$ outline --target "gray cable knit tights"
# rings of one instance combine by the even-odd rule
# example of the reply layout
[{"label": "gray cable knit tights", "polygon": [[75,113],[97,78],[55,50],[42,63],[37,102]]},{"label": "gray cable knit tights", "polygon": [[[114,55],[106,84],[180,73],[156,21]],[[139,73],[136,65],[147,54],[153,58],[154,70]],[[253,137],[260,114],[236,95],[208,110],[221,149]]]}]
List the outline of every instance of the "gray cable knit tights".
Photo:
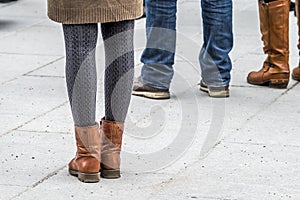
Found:
[{"label": "gray cable knit tights", "polygon": [[[66,53],[66,79],[69,99],[70,103],[74,122],[76,126],[91,126],[95,124],[95,117],[97,86],[97,78],[95,58],[95,51],[97,42],[98,28],[98,24],[84,24],[80,25],[63,25]],[[131,93],[133,80],[134,66],[133,37],[134,20],[108,23],[101,24],[102,36],[104,40],[105,54],[105,119],[111,121],[124,122],[128,109],[131,97]]]}]

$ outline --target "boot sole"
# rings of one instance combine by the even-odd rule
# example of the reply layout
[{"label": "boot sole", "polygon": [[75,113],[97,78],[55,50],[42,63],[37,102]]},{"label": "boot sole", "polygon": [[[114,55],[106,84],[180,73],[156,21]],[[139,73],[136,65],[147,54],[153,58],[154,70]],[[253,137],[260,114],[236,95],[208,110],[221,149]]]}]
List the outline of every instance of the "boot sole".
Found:
[{"label": "boot sole", "polygon": [[259,83],[249,81],[249,80],[247,81],[249,84],[263,86],[267,86],[271,88],[282,89],[286,89],[288,85],[289,81],[289,79],[270,79],[270,80],[265,82]]},{"label": "boot sole", "polygon": [[70,176],[71,175],[77,177],[79,180],[85,183],[95,183],[100,181],[100,173],[84,173],[77,171],[71,170],[69,169]]},{"label": "boot sole", "polygon": [[300,78],[296,78],[293,74],[292,77],[292,79],[296,81],[300,81]]},{"label": "boot sole", "polygon": [[166,92],[153,92],[137,91],[132,91],[132,95],[144,97],[152,99],[170,99],[170,94]]},{"label": "boot sole", "polygon": [[101,176],[102,178],[111,179],[116,179],[121,177],[120,172],[120,170],[103,170],[102,168],[101,172]]}]

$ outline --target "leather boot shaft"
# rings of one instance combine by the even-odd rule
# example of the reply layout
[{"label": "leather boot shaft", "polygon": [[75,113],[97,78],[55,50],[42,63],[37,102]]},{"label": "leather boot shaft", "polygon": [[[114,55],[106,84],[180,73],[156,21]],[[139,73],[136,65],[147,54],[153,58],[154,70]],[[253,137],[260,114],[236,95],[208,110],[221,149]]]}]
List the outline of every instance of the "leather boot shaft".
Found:
[{"label": "leather boot shaft", "polygon": [[101,122],[101,167],[102,171],[101,176],[105,178],[116,178],[120,177],[120,155],[122,144],[122,140],[124,128],[124,123],[122,122],[115,122],[109,121],[102,119]]},{"label": "leather boot shaft", "polygon": [[263,50],[268,56],[265,61],[270,65],[270,73],[274,73],[283,72],[289,73],[289,16],[290,0],[277,0],[267,3],[259,3],[259,7],[260,27],[262,35],[262,40],[264,44]]}]

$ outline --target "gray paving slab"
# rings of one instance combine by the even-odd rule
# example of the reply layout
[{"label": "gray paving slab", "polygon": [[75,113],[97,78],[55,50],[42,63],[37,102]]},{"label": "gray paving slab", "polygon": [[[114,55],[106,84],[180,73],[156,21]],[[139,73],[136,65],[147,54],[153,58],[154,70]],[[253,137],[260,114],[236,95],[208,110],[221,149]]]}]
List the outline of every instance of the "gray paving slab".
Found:
[{"label": "gray paving slab", "polygon": [[38,120],[34,120],[26,124],[17,130],[20,130],[18,131],[33,132],[41,132],[50,133],[48,132],[57,133],[69,133],[69,134],[73,133],[73,124],[72,117],[68,103],[65,104],[47,113],[43,116],[39,117],[39,119]]},{"label": "gray paving slab", "polygon": [[166,197],[178,197],[182,199],[235,199],[297,199],[300,197],[298,177],[299,176],[298,169],[299,161],[297,157],[299,149],[294,147],[275,146],[269,145],[247,145],[231,143],[221,143],[205,160],[194,163],[191,167],[188,167],[184,175],[179,175],[169,182],[160,186],[160,190],[151,198],[156,199],[166,199]]},{"label": "gray paving slab", "polygon": [[186,1],[180,2],[180,0],[178,4],[177,19],[177,32],[185,35],[189,37],[192,37],[198,33],[202,32],[201,28],[202,26],[202,20],[201,15],[200,2],[192,2]]},{"label": "gray paving slab", "polygon": [[[297,23],[297,19],[293,14],[292,12],[290,15],[290,27],[289,31],[290,43],[290,55],[293,56],[297,57],[299,56],[299,52],[297,48],[298,40],[298,34]],[[299,61],[299,59],[296,60]]]},{"label": "gray paving slab", "polygon": [[40,68],[41,66],[45,66],[54,61],[60,58],[56,56],[44,56],[30,55],[8,54],[0,54],[0,61],[1,75],[0,84],[5,84],[5,83],[16,79],[21,77],[21,76],[29,73]]},{"label": "gray paving slab", "polygon": [[300,130],[298,123],[299,121],[298,117],[300,112],[297,102],[294,100],[300,98],[299,93],[300,86],[297,84],[294,88],[281,96],[280,95],[276,101],[267,101],[268,105],[263,109],[252,119],[238,131],[244,134],[235,134],[231,136],[228,140],[237,142],[250,143],[268,144],[289,145],[300,146],[299,130]]},{"label": "gray paving slab", "polygon": [[44,66],[34,70],[32,70],[28,73],[26,73],[26,76],[46,77],[57,77],[64,78],[65,76],[65,58],[63,57],[58,57],[57,59],[51,62],[48,62],[47,65]]},{"label": "gray paving slab", "polygon": [[21,31],[27,28],[44,20],[44,19],[28,17],[21,17],[13,16],[1,15],[0,13],[0,22],[1,26],[0,31],[0,38],[4,37],[8,35],[16,33],[17,31]]},{"label": "gray paving slab", "polygon": [[46,19],[46,1],[34,0],[21,0],[23,1],[13,2],[8,4],[4,4],[1,10],[0,16],[10,16],[23,17],[42,18]]},{"label": "gray paving slab", "polygon": [[27,187],[21,186],[17,186],[5,184],[6,185],[0,185],[0,199],[10,199],[14,197],[15,195],[24,191],[27,190]]},{"label": "gray paving slab", "polygon": [[[234,32],[236,33],[235,36],[241,36],[245,37],[254,35],[258,35],[260,34],[259,31],[260,30],[259,23],[258,9],[257,2],[255,2],[255,5],[250,7],[247,7],[247,9],[241,10],[234,12],[233,19],[234,17]],[[251,17],[251,20],[249,20],[249,17]]]},{"label": "gray paving slab", "polygon": [[[10,186],[32,186],[58,169],[65,166],[69,159],[74,153],[74,144],[72,144],[73,136],[65,134],[41,133],[15,131],[7,135],[3,136],[1,139],[1,177],[0,184]],[[56,159],[52,160],[54,156]]]},{"label": "gray paving slab", "polygon": [[62,33],[61,29],[54,28],[48,27],[34,26],[28,27],[30,28],[24,30],[0,39],[0,46],[6,47],[0,49],[0,53],[12,54],[31,55],[41,55],[56,56],[60,56],[64,55],[64,50]]},{"label": "gray paving slab", "polygon": [[1,96],[0,110],[1,110],[0,116],[1,126],[0,135],[19,127],[32,120],[41,115],[46,113],[50,110],[62,104],[65,100],[66,96],[66,92],[64,86],[63,88],[64,83],[62,79],[54,78],[50,78],[45,81],[45,79],[38,77],[27,77],[23,76],[23,77],[17,79],[0,86]]}]

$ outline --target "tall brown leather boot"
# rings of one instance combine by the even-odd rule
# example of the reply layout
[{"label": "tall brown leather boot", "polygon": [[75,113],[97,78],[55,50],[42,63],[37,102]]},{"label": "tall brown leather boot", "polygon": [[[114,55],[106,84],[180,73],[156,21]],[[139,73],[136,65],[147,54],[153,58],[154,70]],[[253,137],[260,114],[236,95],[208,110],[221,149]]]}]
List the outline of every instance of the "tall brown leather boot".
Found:
[{"label": "tall brown leather boot", "polygon": [[120,155],[122,143],[122,137],[124,129],[124,123],[119,122],[115,122],[109,121],[102,119],[101,122],[101,173],[101,177],[111,179],[119,178],[120,176]]},{"label": "tall brown leather boot", "polygon": [[79,127],[75,126],[75,134],[76,138],[77,152],[74,158],[70,161],[69,166],[69,173],[74,176],[77,176],[80,181],[89,183],[96,182],[100,181],[100,151],[101,149],[100,144],[100,140],[99,127],[97,123],[96,125],[87,127]]},{"label": "tall brown leather boot", "polygon": [[261,3],[261,0],[259,0],[259,5],[260,27],[262,35],[262,39],[264,43],[264,51],[268,56],[264,62],[262,69],[256,72],[249,72],[247,79],[248,83],[252,84],[257,85],[267,86],[275,88],[286,88],[288,84],[289,80],[289,37],[289,14],[290,0],[277,0],[267,3]]},{"label": "tall brown leather boot", "polygon": [[[295,6],[296,12],[298,23],[298,41],[299,57],[300,55],[300,12],[299,14],[300,10],[300,4],[299,0],[296,0],[296,4]],[[298,66],[299,67],[294,68],[292,74],[292,78],[297,81],[300,81],[300,62]]]}]

